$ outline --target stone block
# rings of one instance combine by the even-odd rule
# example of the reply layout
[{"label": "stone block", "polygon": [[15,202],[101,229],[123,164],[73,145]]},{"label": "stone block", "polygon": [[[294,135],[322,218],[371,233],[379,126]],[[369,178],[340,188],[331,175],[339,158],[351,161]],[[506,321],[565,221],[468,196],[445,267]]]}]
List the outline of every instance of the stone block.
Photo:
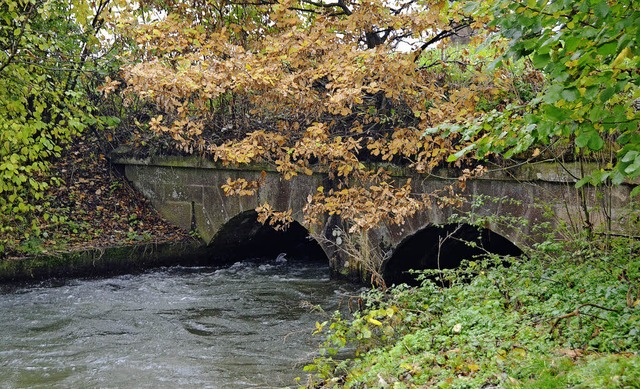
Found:
[{"label": "stone block", "polygon": [[211,217],[207,207],[202,204],[194,204],[194,215],[198,233],[203,241],[207,244],[209,244],[217,232],[225,222],[222,218],[216,219]]},{"label": "stone block", "polygon": [[171,223],[187,231],[191,230],[192,208],[191,202],[171,202],[154,202],[154,206],[159,213],[167,220]]}]

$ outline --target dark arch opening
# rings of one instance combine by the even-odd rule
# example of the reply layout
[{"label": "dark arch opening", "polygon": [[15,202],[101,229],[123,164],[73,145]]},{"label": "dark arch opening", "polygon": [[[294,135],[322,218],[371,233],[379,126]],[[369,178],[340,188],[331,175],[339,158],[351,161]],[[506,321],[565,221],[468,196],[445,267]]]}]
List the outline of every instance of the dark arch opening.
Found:
[{"label": "dark arch opening", "polygon": [[383,276],[387,285],[406,283],[410,285],[418,285],[415,276],[409,270],[414,270],[456,268],[461,264],[462,260],[478,258],[490,253],[505,256],[518,256],[522,254],[521,250],[506,238],[488,229],[476,227],[468,224],[448,224],[443,226],[428,226],[418,231],[401,242],[391,257],[383,267]]},{"label": "dark arch opening", "polygon": [[328,261],[326,254],[316,240],[310,237],[308,230],[295,221],[284,231],[275,230],[272,226],[258,222],[256,211],[252,210],[243,212],[229,220],[218,232],[209,245],[210,259],[218,263],[233,262],[246,259],[275,257],[282,253],[286,254],[288,258],[299,260],[318,261]]}]

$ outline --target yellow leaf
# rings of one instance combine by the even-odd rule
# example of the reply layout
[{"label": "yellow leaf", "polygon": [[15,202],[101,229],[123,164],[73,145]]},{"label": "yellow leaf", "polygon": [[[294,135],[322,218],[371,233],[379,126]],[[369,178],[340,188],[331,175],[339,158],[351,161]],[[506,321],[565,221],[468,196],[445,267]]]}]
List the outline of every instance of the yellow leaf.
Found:
[{"label": "yellow leaf", "polygon": [[625,58],[630,57],[631,53],[631,50],[628,46],[621,51],[611,64],[611,67],[617,67]]},{"label": "yellow leaf", "polygon": [[377,320],[372,318],[368,318],[367,321],[371,324],[375,325],[376,326],[382,326],[382,324],[381,322]]}]

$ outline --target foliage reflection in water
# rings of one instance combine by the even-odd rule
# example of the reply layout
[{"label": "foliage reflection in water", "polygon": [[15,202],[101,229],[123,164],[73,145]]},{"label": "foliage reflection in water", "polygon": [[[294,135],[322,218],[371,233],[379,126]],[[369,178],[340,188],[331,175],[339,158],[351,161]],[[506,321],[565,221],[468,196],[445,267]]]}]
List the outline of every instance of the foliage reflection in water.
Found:
[{"label": "foliage reflection in water", "polygon": [[329,268],[326,264],[273,260],[260,262],[246,261],[224,268],[164,268],[137,275],[127,275],[107,279],[73,280],[56,285],[42,285],[0,293],[0,367],[1,387],[176,387],[221,388],[280,387],[294,384],[293,378],[302,375],[302,366],[311,361],[317,340],[310,337],[315,321],[323,319],[309,307],[317,304],[330,313],[356,291],[354,286],[328,279]]}]

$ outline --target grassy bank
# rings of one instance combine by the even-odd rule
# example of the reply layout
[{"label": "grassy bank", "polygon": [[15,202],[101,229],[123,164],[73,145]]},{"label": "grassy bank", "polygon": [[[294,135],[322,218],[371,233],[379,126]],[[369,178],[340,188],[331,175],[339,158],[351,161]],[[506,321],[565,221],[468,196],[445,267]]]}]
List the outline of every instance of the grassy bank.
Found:
[{"label": "grassy bank", "polygon": [[579,240],[570,245],[551,243],[538,246],[525,257],[517,259],[494,258],[483,262],[469,261],[459,269],[424,273],[420,288],[399,286],[386,291],[372,291],[365,296],[363,309],[347,320],[336,314],[324,323],[318,323],[316,333],[325,338],[318,358],[305,369],[311,374],[300,382],[306,387],[395,388],[431,387],[448,388],[556,388],[560,387],[593,388],[640,388],[640,242],[632,239],[620,239],[607,248]]}]

